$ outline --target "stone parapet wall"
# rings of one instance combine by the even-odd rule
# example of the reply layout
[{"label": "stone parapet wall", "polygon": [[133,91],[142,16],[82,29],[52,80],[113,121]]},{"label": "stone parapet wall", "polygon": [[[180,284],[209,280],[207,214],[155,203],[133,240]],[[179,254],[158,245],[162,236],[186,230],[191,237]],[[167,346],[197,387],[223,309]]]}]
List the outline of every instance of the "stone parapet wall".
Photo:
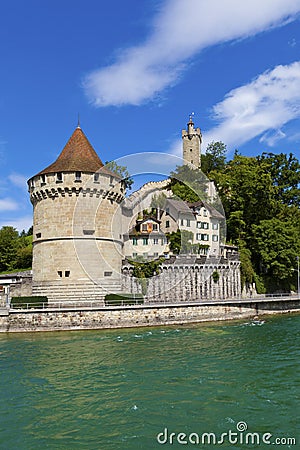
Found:
[{"label": "stone parapet wall", "polygon": [[[171,302],[183,302],[199,300],[216,299],[226,299],[239,298],[241,292],[240,269],[239,261],[229,262],[221,264],[217,263],[213,264],[175,264],[171,265],[165,264],[162,265],[160,274],[142,282],[131,276],[132,268],[128,265],[123,267],[123,291],[135,293],[141,293],[143,284],[147,283],[146,301]],[[218,273],[219,279],[214,282],[213,275],[214,271]]]},{"label": "stone parapet wall", "polygon": [[0,315],[0,332],[22,332],[72,330],[103,329],[169,325],[176,325],[201,322],[251,318],[262,315],[283,313],[300,312],[300,300],[286,300],[270,301],[266,300],[257,302],[232,302],[208,304],[155,306],[110,307],[94,309],[68,310],[34,311],[10,311],[8,315]]}]

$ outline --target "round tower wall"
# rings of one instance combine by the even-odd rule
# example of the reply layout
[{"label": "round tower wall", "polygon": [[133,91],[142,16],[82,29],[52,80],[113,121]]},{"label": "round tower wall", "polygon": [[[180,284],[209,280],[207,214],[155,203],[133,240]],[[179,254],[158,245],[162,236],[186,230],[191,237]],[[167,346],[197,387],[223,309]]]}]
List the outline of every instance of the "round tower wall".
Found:
[{"label": "round tower wall", "polygon": [[30,197],[34,208],[33,237],[33,283],[47,282],[68,283],[76,281],[93,280],[96,284],[104,277],[117,278],[121,272],[122,255],[121,228],[121,211],[119,204],[123,198],[123,185],[118,179],[106,174],[92,174],[76,172],[34,176],[29,182]]}]

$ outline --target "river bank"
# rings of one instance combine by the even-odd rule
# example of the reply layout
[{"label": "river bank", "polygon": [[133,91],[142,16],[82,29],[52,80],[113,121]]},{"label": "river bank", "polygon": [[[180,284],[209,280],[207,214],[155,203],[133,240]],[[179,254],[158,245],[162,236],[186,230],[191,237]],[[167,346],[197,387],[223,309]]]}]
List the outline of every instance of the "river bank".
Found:
[{"label": "river bank", "polygon": [[243,300],[199,302],[175,304],[170,304],[118,306],[93,306],[67,307],[59,308],[50,306],[46,309],[29,309],[25,310],[15,309],[2,309],[0,313],[0,332],[19,332],[85,330],[96,329],[109,329],[182,324],[250,318],[263,315],[267,315],[300,312],[300,302],[298,298],[284,298],[277,299],[261,298],[259,299],[247,299]]}]

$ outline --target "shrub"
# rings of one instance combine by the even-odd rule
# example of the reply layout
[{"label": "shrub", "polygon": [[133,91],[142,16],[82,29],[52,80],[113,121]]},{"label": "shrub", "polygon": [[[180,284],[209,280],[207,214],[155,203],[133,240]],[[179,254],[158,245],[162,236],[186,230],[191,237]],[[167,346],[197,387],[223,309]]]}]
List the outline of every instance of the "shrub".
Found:
[{"label": "shrub", "polygon": [[105,306],[114,306],[129,305],[142,304],[144,303],[144,299],[142,294],[121,293],[119,294],[114,293],[112,294],[107,294],[105,297]]},{"label": "shrub", "polygon": [[14,308],[27,308],[27,303],[29,308],[38,308],[43,307],[43,304],[46,303],[48,304],[48,298],[45,296],[20,296],[18,297],[12,297],[11,302],[11,306]]},{"label": "shrub", "polygon": [[216,283],[219,281],[220,276],[219,272],[215,270],[212,274],[213,281]]}]

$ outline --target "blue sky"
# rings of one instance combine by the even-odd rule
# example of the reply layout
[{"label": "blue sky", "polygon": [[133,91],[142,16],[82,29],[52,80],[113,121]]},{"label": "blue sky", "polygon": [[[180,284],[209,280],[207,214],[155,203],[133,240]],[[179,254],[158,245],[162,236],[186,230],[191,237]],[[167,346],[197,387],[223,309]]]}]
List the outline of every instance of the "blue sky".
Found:
[{"label": "blue sky", "polygon": [[201,128],[204,140],[203,149],[213,140],[221,140],[227,144],[229,158],[235,149],[246,155],[257,155],[263,151],[293,153],[300,158],[300,0],[252,0],[248,2],[237,0],[118,0],[107,2],[96,0],[79,1],[75,0],[12,0],[1,4],[0,28],[1,56],[0,85],[0,161],[2,175],[0,179],[0,225],[12,225],[21,230],[32,225],[32,209],[28,198],[26,180],[55,160],[76,127],[79,112],[82,128],[103,161],[143,152],[165,152],[180,156],[181,140],[181,129],[185,127],[190,113],[194,112],[195,125]]}]

